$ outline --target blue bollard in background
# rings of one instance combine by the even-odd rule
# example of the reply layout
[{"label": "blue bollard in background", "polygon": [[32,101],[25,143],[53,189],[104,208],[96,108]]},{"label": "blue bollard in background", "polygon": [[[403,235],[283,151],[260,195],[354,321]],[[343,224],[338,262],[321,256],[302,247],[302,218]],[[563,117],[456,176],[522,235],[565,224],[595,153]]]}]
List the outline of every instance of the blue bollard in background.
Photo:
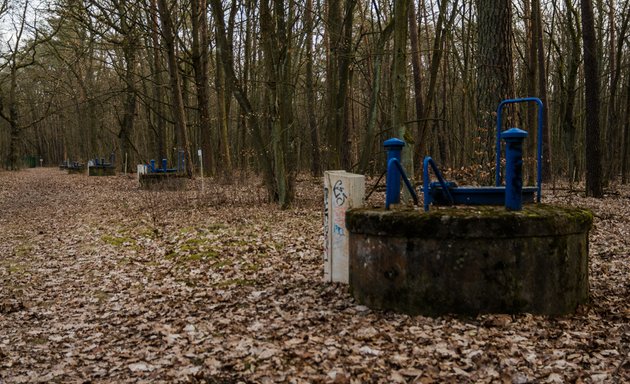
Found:
[{"label": "blue bollard in background", "polygon": [[167,170],[167,159],[163,158],[165,159],[162,159],[162,172],[166,172]]},{"label": "blue bollard in background", "polygon": [[384,147],[387,152],[387,167],[386,190],[386,208],[388,209],[391,204],[400,204],[401,175],[397,166],[396,163],[400,163],[401,159],[401,153],[402,149],[405,145],[405,142],[396,138],[385,140]]},{"label": "blue bollard in background", "polygon": [[528,134],[526,131],[516,128],[512,128],[501,133],[501,137],[506,143],[506,163],[505,182],[506,186],[505,193],[505,209],[518,211],[522,209],[522,198],[523,176],[522,170],[523,162],[522,158],[523,152],[523,142]]}]

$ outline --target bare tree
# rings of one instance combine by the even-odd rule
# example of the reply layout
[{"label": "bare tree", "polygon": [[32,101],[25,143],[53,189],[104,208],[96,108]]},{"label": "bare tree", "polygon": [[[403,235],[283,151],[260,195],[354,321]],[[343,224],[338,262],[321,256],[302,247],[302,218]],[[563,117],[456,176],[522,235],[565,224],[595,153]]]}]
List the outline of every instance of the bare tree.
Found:
[{"label": "bare tree", "polygon": [[187,122],[182,91],[181,79],[177,62],[176,47],[176,32],[174,28],[173,16],[171,12],[170,4],[165,0],[157,0],[158,9],[162,26],[162,35],[168,59],[168,64],[171,95],[173,100],[171,105],[174,118],[178,144],[184,151],[186,159],[186,172],[191,178],[193,175],[192,157],[187,129]]},{"label": "bare tree", "polygon": [[593,8],[591,0],[581,0],[582,26],[582,37],[584,48],[584,64],[586,115],[586,192],[588,196],[597,197],[603,197],[602,168],[601,162],[602,160],[599,117],[600,119],[600,89],[599,78],[600,74]]},{"label": "bare tree", "polygon": [[[478,150],[481,157],[481,163],[486,165],[488,170],[492,168],[491,161],[494,157],[494,113],[499,103],[503,99],[514,97],[514,72],[512,54],[512,4],[510,0],[477,0],[478,24],[477,97],[478,106],[477,110],[478,116],[478,139],[481,146]],[[491,178],[490,174],[486,175]]]}]

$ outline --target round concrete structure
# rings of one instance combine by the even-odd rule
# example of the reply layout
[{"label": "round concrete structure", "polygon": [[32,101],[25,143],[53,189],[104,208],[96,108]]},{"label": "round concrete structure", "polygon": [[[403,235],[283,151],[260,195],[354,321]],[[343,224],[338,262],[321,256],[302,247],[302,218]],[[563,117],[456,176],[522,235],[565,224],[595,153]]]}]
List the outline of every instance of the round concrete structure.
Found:
[{"label": "round concrete structure", "polygon": [[352,293],[359,302],[373,308],[397,311],[414,315],[501,313],[530,313],[556,315],[572,313],[580,303],[588,301],[588,232],[592,225],[592,215],[588,210],[544,205],[530,205],[519,211],[507,211],[503,207],[479,206],[438,208],[426,213],[413,210],[355,209],[347,212],[346,225],[350,233],[350,284]]}]

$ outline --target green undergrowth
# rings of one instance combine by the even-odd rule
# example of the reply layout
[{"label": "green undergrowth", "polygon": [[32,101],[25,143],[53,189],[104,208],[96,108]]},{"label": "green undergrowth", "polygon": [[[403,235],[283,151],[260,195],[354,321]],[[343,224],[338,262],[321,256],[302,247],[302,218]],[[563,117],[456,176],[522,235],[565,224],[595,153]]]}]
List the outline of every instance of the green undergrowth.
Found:
[{"label": "green undergrowth", "polygon": [[137,244],[136,240],[130,237],[126,236],[118,235],[116,236],[108,235],[101,236],[101,240],[107,244],[117,247],[123,247],[123,246],[135,248]]}]

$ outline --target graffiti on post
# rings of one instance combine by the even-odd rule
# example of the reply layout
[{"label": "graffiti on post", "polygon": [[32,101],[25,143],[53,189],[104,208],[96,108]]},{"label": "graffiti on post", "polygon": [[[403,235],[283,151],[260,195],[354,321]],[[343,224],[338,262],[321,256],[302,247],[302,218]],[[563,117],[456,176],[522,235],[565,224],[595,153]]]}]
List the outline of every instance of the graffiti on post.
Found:
[{"label": "graffiti on post", "polygon": [[328,202],[329,198],[329,188],[324,187],[324,224],[323,228],[324,242],[324,261],[326,262],[328,261],[329,247],[329,233],[328,235],[329,229],[329,206]]},{"label": "graffiti on post", "polygon": [[342,180],[338,180],[334,185],[333,190],[333,195],[335,199],[335,202],[336,206],[340,206],[344,204],[347,198],[347,194],[345,192],[345,188],[344,188]]}]

